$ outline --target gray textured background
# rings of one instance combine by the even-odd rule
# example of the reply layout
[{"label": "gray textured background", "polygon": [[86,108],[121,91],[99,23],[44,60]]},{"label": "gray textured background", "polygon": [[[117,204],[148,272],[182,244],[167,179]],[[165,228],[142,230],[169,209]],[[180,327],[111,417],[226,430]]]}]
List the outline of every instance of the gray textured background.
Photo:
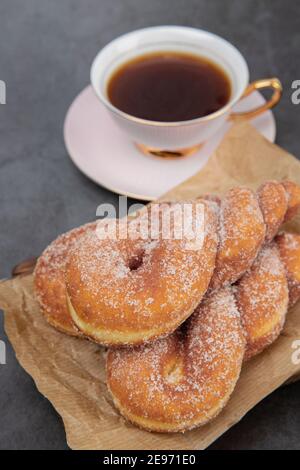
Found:
[{"label": "gray textured background", "polygon": [[[275,75],[281,78],[285,88],[284,98],[275,112],[278,126],[277,142],[293,153],[300,155],[299,142],[299,120],[300,106],[292,105],[290,99],[292,81],[300,78],[299,50],[300,46],[300,2],[289,0],[48,0],[1,0],[0,5],[0,78],[7,82],[7,104],[0,107],[0,277],[8,276],[13,265],[26,257],[38,254],[57,234],[93,218],[99,202],[115,202],[117,196],[95,185],[78,172],[67,156],[62,137],[62,125],[67,108],[75,96],[88,83],[90,63],[99,49],[113,38],[132,29],[158,24],[177,24],[204,28],[221,35],[236,44],[248,59],[252,79]],[[62,422],[50,404],[36,389],[32,380],[19,366],[5,336],[1,316],[0,325],[0,338],[7,343],[7,365],[0,367],[0,448],[21,449],[67,449]],[[275,392],[254,409],[238,424],[212,446],[216,449],[300,449],[300,382]]]}]

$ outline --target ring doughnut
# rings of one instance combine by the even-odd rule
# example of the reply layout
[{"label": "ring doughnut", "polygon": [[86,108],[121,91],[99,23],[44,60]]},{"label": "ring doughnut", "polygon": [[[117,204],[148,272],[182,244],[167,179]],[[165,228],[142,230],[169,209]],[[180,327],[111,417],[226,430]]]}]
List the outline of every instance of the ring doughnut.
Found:
[{"label": "ring doughnut", "polygon": [[239,377],[245,350],[245,338],[238,311],[230,288],[225,288],[210,294],[181,329],[170,336],[160,340],[149,346],[145,345],[133,348],[109,350],[107,358],[107,383],[116,406],[125,417],[136,425],[151,431],[166,432],[184,431],[206,423],[220,412],[227,402]]},{"label": "ring doughnut", "polygon": [[[66,280],[68,304],[70,313],[74,322],[83,333],[97,342],[108,345],[137,344],[158,338],[175,330],[194,310],[207,290],[214,267],[217,246],[216,225],[216,213],[212,203],[195,201],[190,203],[194,213],[200,203],[204,211],[205,224],[202,247],[198,249],[189,249],[189,241],[185,236],[181,239],[165,239],[160,236],[158,240],[144,239],[141,230],[136,239],[99,239],[94,231],[87,234],[70,254],[66,269]],[[159,210],[164,211],[170,205],[159,205]]]}]

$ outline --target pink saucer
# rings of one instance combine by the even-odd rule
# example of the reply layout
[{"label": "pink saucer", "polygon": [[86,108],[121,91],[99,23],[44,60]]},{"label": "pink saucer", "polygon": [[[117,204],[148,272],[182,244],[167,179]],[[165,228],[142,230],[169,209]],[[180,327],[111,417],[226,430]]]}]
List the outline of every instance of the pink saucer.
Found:
[{"label": "pink saucer", "polygon": [[[66,116],[64,127],[64,137],[67,150],[75,165],[88,177],[100,185],[114,192],[134,198],[149,201],[155,199],[199,171],[205,164],[211,154],[216,148],[229,127],[229,123],[212,139],[203,145],[197,153],[181,159],[162,159],[155,157],[143,155],[116,125],[104,107],[94,93],[92,87],[88,86],[77,96],[71,105]],[[251,122],[269,141],[274,142],[276,134],[276,125],[272,111],[268,111]],[[265,101],[262,95],[258,92],[254,92],[237,105],[234,109],[240,111],[257,107]]]}]

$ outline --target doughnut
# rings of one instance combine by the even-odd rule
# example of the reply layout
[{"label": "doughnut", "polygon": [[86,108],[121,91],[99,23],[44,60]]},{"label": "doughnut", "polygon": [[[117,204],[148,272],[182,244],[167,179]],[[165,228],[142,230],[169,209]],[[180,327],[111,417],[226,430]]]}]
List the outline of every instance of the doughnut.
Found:
[{"label": "doughnut", "polygon": [[[65,278],[69,311],[76,326],[88,337],[99,343],[107,345],[138,344],[149,341],[168,334],[175,330],[187,317],[191,315],[207,290],[214,269],[217,246],[217,217],[214,203],[202,200],[189,202],[193,217],[200,206],[204,212],[204,231],[199,230],[196,235],[196,240],[204,238],[198,249],[192,249],[188,234],[181,239],[172,238],[165,239],[160,232],[157,239],[145,238],[143,230],[137,231],[135,238],[107,237],[99,238],[96,232],[91,232],[84,236],[71,252],[67,264]],[[155,204],[162,219],[168,215],[173,204]],[[118,224],[128,224],[128,229],[138,226],[140,220],[138,216],[134,221],[124,222],[119,221]]]},{"label": "doughnut", "polygon": [[250,270],[246,272],[236,286],[235,295],[238,308],[240,312],[243,325],[246,333],[247,343],[245,358],[247,360],[263,351],[267,347],[275,341],[281,332],[284,325],[288,306],[288,285],[284,265],[280,258],[279,252],[277,247],[274,243],[262,249]]},{"label": "doughnut", "polygon": [[41,308],[41,310],[49,324],[64,333],[74,336],[83,336],[73,322],[67,307],[65,280],[64,271],[67,258],[70,250],[84,234],[94,231],[96,227],[96,222],[92,222],[61,235],[46,248],[38,260],[34,272],[34,284],[36,296]]},{"label": "doughnut", "polygon": [[188,430],[206,423],[218,414],[226,404],[234,388],[239,377],[245,351],[245,339],[244,332],[231,288],[227,287],[214,292],[202,302],[193,315],[180,329],[168,337],[157,341],[153,344],[109,350],[107,357],[107,383],[115,404],[123,416],[136,425],[147,430],[161,432],[175,432]]}]

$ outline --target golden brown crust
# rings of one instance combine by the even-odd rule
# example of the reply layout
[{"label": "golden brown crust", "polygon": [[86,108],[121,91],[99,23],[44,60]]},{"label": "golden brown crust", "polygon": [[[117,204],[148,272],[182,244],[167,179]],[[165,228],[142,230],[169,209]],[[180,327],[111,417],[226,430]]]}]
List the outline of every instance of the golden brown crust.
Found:
[{"label": "golden brown crust", "polygon": [[159,432],[173,432],[184,431],[205,423],[217,415],[226,404],[233,390],[239,376],[245,348],[245,338],[238,311],[230,288],[226,288],[212,294],[204,301],[181,331],[147,346],[142,346],[129,349],[109,350],[107,360],[107,382],[117,407],[125,417],[140,427]]},{"label": "golden brown crust", "polygon": [[49,245],[38,259],[34,272],[34,283],[36,295],[41,307],[41,309],[48,323],[60,331],[73,336],[83,336],[74,324],[68,310],[66,300],[66,292],[64,274],[64,270],[69,251],[78,241],[83,234],[96,229],[96,223],[90,223],[70,231],[60,236]]},{"label": "golden brown crust", "polygon": [[95,233],[88,234],[70,255],[66,270],[66,282],[70,313],[75,323],[85,335],[103,344],[113,345],[124,344],[137,344],[163,336],[175,330],[195,309],[207,289],[214,267],[217,246],[216,229],[216,215],[209,202],[192,202],[193,209],[202,204],[205,212],[205,232],[202,246],[197,249],[189,249],[189,242],[186,238],[180,239],[163,239],[155,240],[139,238],[135,239],[99,239]]}]

